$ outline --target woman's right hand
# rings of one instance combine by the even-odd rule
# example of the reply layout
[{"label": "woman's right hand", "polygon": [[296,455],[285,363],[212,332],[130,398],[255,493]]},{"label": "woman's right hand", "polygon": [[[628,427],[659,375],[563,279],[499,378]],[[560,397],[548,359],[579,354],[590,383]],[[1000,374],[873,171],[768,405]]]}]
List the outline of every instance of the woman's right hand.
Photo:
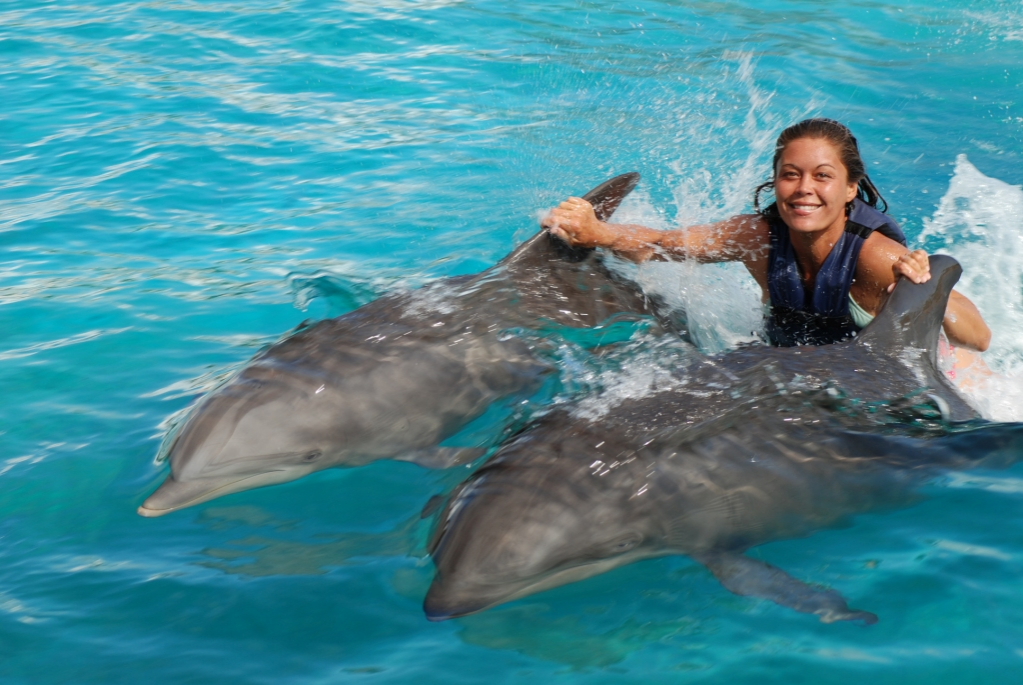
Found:
[{"label": "woman's right hand", "polygon": [[580,198],[570,197],[548,213],[541,221],[541,226],[550,233],[572,246],[583,247],[611,247],[617,235],[607,224],[598,220],[590,203]]}]

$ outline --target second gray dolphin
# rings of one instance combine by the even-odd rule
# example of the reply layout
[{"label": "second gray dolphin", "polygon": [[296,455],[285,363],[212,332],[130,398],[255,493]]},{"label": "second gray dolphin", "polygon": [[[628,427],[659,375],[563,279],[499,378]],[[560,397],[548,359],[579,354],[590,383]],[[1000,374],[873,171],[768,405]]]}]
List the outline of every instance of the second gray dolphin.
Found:
[{"label": "second gray dolphin", "polygon": [[743,555],[744,550],[767,541],[804,535],[858,512],[906,503],[917,484],[941,470],[1020,458],[1021,426],[991,427],[949,436],[951,424],[977,417],[935,366],[935,349],[947,297],[962,270],[950,257],[931,257],[932,281],[923,285],[901,281],[882,311],[854,342],[823,347],[743,349],[689,368],[680,387],[621,403],[593,422],[573,416],[570,411],[555,411],[505,445],[452,494],[438,521],[430,548],[437,571],[423,606],[432,621],[461,616],[538,591],[579,580],[643,558],[683,553],[706,565],[727,589],[817,615],[823,620],[876,620],[875,614],[850,609],[837,591],[812,587],[771,566]]},{"label": "second gray dolphin", "polygon": [[[323,468],[357,465],[384,458],[408,460],[427,466],[446,466],[481,455],[483,450],[438,447],[501,398],[532,393],[553,370],[523,338],[507,333],[512,328],[534,329],[549,324],[570,328],[594,328],[614,317],[649,318],[655,311],[638,287],[612,274],[595,251],[570,248],[541,230],[490,270],[474,276],[450,279],[416,291],[385,296],[350,313],[305,328],[258,354],[233,379],[201,400],[186,419],[167,452],[171,472],[162,485],[137,509],[142,516],[157,516],[227,494],[293,480]],[[628,173],[605,182],[585,195],[601,219],[608,218],[639,180],[639,174]]]}]

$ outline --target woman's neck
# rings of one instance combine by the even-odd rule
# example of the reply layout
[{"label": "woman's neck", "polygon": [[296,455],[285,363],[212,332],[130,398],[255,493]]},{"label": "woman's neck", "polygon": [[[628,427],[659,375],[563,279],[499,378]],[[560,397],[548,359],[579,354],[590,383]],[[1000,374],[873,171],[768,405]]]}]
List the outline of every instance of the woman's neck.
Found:
[{"label": "woman's neck", "polygon": [[837,222],[830,227],[820,231],[808,233],[789,231],[790,238],[795,254],[801,277],[806,284],[813,284],[817,274],[833,248],[843,233],[845,221],[843,216],[842,222]]}]

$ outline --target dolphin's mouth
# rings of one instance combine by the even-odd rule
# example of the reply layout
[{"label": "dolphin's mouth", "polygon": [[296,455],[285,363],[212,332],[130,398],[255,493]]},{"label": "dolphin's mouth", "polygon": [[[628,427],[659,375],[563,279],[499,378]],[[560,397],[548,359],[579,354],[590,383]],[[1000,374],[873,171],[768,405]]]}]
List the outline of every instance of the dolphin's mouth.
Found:
[{"label": "dolphin's mouth", "polygon": [[170,475],[143,503],[137,510],[138,514],[144,517],[156,517],[231,493],[289,481],[299,477],[304,474],[292,474],[285,470],[277,470],[239,478],[207,478],[190,481],[177,481]]},{"label": "dolphin's mouth", "polygon": [[551,576],[498,584],[469,584],[456,582],[446,583],[435,579],[428,590],[423,603],[423,610],[428,620],[437,622],[470,615],[487,609],[560,584],[552,581],[552,577],[564,575],[557,573]]},{"label": "dolphin's mouth", "polygon": [[588,578],[643,558],[654,556],[645,550],[639,549],[623,554],[593,562],[567,563],[546,572],[530,578],[491,584],[461,582],[456,578],[436,576],[428,591],[423,604],[424,612],[429,621],[441,621],[468,615],[539,592]]},{"label": "dolphin's mouth", "polygon": [[[232,458],[225,458],[219,455],[215,462],[203,464],[200,472],[195,474],[195,481],[204,480],[214,480],[236,478],[245,478],[281,470],[267,467],[270,464],[287,467],[308,465],[318,460],[322,454],[322,450],[312,449],[297,451],[270,453],[256,455],[240,454]],[[218,472],[235,472],[231,475],[218,476]],[[241,475],[246,473],[250,475]]]},{"label": "dolphin's mouth", "polygon": [[423,603],[423,609],[427,619],[432,622],[438,622],[468,615],[481,611],[506,600],[502,598],[498,598],[491,601],[459,602],[453,602],[442,596],[443,593],[435,591],[435,587],[431,587]]}]

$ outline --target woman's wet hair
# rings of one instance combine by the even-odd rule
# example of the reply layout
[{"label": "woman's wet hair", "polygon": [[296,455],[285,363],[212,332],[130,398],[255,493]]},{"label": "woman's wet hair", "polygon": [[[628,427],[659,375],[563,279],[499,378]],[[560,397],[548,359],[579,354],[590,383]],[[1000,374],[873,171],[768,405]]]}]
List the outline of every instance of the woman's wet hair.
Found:
[{"label": "woman's wet hair", "polygon": [[793,141],[805,138],[826,140],[835,146],[852,182],[857,183],[859,199],[870,206],[887,213],[888,205],[867,175],[865,166],[859,152],[857,142],[849,128],[837,121],[826,118],[815,118],[802,121],[785,129],[777,139],[772,166],[774,178],[756,188],[754,196],[754,207],[757,212],[765,216],[778,216],[777,201],[762,210],[759,204],[759,196],[762,191],[774,186],[777,173],[777,166],[784,148]]}]

